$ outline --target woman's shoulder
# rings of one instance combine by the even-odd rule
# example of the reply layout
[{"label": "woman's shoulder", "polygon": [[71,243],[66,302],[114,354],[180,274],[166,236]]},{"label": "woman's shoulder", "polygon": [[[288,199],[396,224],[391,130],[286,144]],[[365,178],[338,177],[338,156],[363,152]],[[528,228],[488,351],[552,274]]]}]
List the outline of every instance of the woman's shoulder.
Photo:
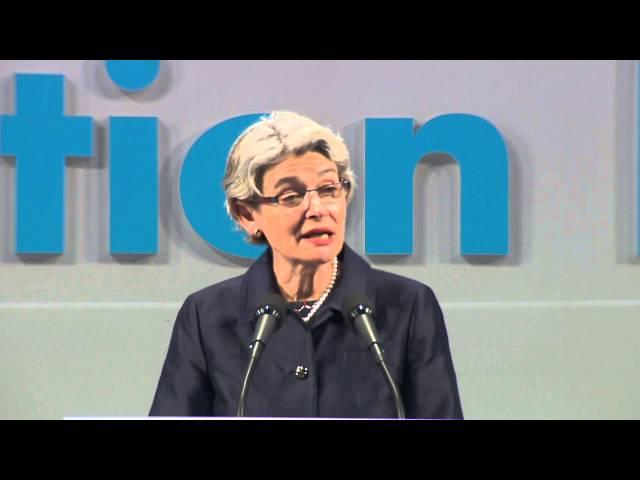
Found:
[{"label": "woman's shoulder", "polygon": [[372,268],[371,273],[374,278],[377,294],[392,299],[406,298],[408,295],[414,298],[418,297],[422,297],[430,300],[437,301],[434,291],[429,285],[417,280],[387,271]]},{"label": "woman's shoulder", "polygon": [[205,287],[188,295],[185,302],[194,302],[198,308],[205,309],[217,307],[221,308],[226,305],[237,305],[240,293],[243,274]]}]

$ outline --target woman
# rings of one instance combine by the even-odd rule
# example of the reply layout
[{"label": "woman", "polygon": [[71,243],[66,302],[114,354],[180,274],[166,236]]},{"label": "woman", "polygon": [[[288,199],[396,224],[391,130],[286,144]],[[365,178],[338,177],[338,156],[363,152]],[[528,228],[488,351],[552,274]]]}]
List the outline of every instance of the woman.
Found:
[{"label": "woman", "polygon": [[341,310],[343,300],[355,292],[366,295],[375,309],[375,324],[384,350],[389,371],[402,396],[407,418],[463,418],[442,312],[431,288],[418,282],[373,268],[345,244],[346,212],[355,186],[347,149],[341,138],[329,129],[293,112],[277,111],[251,126],[237,139],[230,152],[224,181],[227,211],[253,243],[269,245],[267,250],[244,274],[191,294],[180,309],[150,414],[168,416],[235,416],[256,321],[255,312],[267,294],[280,294],[289,305],[282,326],[273,333],[253,375],[246,400],[245,415],[256,417],[363,417],[392,418],[397,415],[393,394],[362,339],[347,323]]}]

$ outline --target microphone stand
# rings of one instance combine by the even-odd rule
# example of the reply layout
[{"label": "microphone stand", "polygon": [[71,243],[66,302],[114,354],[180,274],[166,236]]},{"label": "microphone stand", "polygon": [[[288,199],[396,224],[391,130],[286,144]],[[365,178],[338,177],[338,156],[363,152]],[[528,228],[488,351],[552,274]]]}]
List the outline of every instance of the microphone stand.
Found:
[{"label": "microphone stand", "polygon": [[244,412],[249,383],[257,365],[257,361],[264,349],[264,344],[257,340],[253,345],[250,359],[246,371],[242,385],[241,393],[237,411],[237,417],[244,417]]},{"label": "microphone stand", "polygon": [[403,404],[401,396],[397,387],[389,371],[383,356],[382,353],[383,351],[381,347],[378,343],[371,344],[371,346],[378,365],[382,370],[386,380],[393,394],[398,419],[404,419],[406,418]]}]

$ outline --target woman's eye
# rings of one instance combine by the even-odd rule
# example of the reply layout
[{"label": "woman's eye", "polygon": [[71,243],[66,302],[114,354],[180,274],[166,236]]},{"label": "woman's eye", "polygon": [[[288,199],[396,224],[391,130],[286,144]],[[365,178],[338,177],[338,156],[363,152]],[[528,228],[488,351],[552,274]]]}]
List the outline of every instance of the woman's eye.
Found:
[{"label": "woman's eye", "polygon": [[325,186],[318,189],[321,196],[334,196],[338,189],[335,185],[327,185],[329,186]]},{"label": "woman's eye", "polygon": [[281,201],[286,203],[293,202],[297,201],[300,197],[301,196],[299,193],[293,192],[289,192],[291,193],[287,193],[283,194],[279,197]]}]

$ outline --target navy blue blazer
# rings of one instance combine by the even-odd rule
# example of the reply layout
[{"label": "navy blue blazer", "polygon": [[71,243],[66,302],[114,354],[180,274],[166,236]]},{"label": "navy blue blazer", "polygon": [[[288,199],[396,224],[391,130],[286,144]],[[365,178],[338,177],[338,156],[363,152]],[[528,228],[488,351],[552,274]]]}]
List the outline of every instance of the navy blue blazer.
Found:
[{"label": "navy blue blazer", "polygon": [[[442,312],[433,291],[422,283],[373,268],[345,244],[341,253],[342,271],[330,295],[308,325],[290,310],[282,327],[274,333],[259,361],[247,394],[245,416],[260,417],[394,418],[396,413],[394,400],[383,374],[361,338],[348,327],[341,312],[342,298],[353,292],[362,292],[374,303],[376,324],[390,371],[402,394],[407,418],[463,418],[462,410]],[[279,292],[273,272],[271,250],[267,251],[242,275],[205,288],[188,296],[178,314],[150,413],[161,416],[235,416],[244,372],[249,358],[248,348],[255,326],[254,312],[265,294]]]}]

